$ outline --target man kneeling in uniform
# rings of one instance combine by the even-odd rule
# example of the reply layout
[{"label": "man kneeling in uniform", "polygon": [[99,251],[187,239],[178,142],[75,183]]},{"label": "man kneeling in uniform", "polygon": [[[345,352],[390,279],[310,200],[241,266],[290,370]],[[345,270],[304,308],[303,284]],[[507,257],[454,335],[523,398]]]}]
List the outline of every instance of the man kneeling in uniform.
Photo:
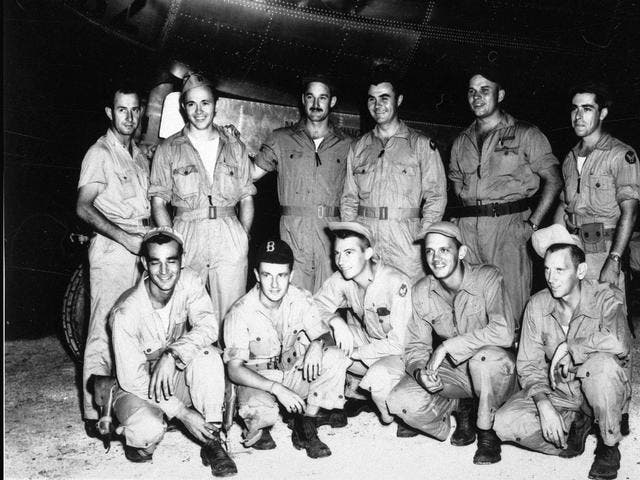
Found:
[{"label": "man kneeling in uniform", "polygon": [[318,416],[330,416],[329,410],[343,409],[345,374],[349,361],[339,348],[327,346],[331,339],[328,327],[322,322],[311,294],[290,284],[294,259],[291,248],[282,240],[271,240],[261,245],[257,252],[256,286],[234,304],[225,317],[224,328],[225,351],[224,356],[230,379],[238,385],[238,398],[239,414],[245,423],[244,445],[260,450],[274,449],[276,445],[269,431],[278,419],[279,403],[293,416],[292,442],[296,449],[305,449],[310,458],[328,457],[332,451],[317,437]]},{"label": "man kneeling in uniform", "polygon": [[567,458],[582,454],[592,425],[592,416],[600,427],[594,461],[588,474],[591,479],[615,479],[621,462],[618,444],[621,438],[620,424],[623,408],[630,401],[631,388],[627,373],[629,367],[630,337],[622,292],[616,287],[593,280],[586,280],[587,266],[580,241],[559,224],[533,233],[532,242],[537,253],[544,258],[546,280],[548,287],[531,298],[525,311],[517,363],[518,373],[523,390],[514,396],[496,413],[495,430],[502,440],[515,442],[535,451]]},{"label": "man kneeling in uniform", "polygon": [[[457,405],[457,425],[450,442],[457,447],[475,442],[477,425],[478,447],[473,460],[474,464],[491,464],[500,461],[500,441],[493,430],[493,414],[509,397],[516,390],[515,357],[508,349],[514,342],[515,319],[499,268],[489,265],[472,265],[462,261],[467,252],[457,225],[447,222],[436,222],[427,229],[424,241],[426,261],[432,273],[417,283],[412,290],[413,316],[408,325],[405,354],[406,375],[393,390],[387,402],[389,410],[409,425],[442,441],[446,439],[450,430],[450,415]],[[434,351],[432,345],[433,331],[442,342]],[[472,421],[477,415],[476,426]]]},{"label": "man kneeling in uniform", "polygon": [[143,238],[141,252],[146,275],[116,303],[111,318],[112,337],[119,388],[114,397],[114,410],[126,439],[125,456],[132,462],[150,462],[155,449],[162,439],[167,427],[164,417],[178,419],[202,446],[201,455],[203,463],[211,466],[214,476],[227,476],[237,473],[236,466],[223,447],[220,437],[225,380],[222,360],[213,345],[218,335],[218,322],[210,299],[201,280],[191,269],[182,269],[183,239],[168,227],[160,227],[149,231]]},{"label": "man kneeling in uniform", "polygon": [[[404,350],[406,324],[411,315],[411,302],[410,281],[407,275],[379,261],[373,262],[374,251],[373,236],[369,227],[358,222],[329,222],[329,228],[335,236],[334,251],[336,267],[340,270],[332,275],[315,295],[315,299],[325,323],[331,326],[337,343],[347,351],[351,360],[348,372],[354,375],[348,381],[347,394],[350,398],[344,408],[348,416],[354,416],[366,407],[365,398],[356,391],[358,387],[369,393],[379,411],[381,421],[386,424],[394,420],[387,410],[386,399],[394,385],[401,379],[403,370],[402,355]],[[345,332],[345,321],[336,313],[340,309],[349,309],[349,323]],[[403,425],[398,425],[398,436],[412,436]]]}]

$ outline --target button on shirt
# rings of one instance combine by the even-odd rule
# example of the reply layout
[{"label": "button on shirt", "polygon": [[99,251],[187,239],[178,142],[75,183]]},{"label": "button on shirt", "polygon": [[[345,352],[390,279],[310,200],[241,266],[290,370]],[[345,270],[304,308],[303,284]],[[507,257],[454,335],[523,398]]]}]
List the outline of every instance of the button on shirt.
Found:
[{"label": "button on shirt", "polygon": [[241,359],[249,365],[256,364],[275,358],[279,358],[285,366],[290,368],[302,363],[306,349],[311,341],[329,331],[327,325],[322,322],[317,308],[310,293],[291,285],[278,308],[270,309],[263,305],[259,298],[260,294],[259,286],[257,285],[233,305],[225,317],[224,330],[225,349],[223,358],[225,362],[235,359]]},{"label": "button on shirt", "polygon": [[620,359],[629,358],[631,337],[625,312],[623,293],[615,287],[593,280],[582,280],[580,302],[569,324],[568,334],[564,332],[560,323],[558,300],[554,299],[547,288],[532,296],[525,310],[517,360],[517,370],[522,388],[532,397],[539,393],[550,394],[549,371],[550,362],[559,344],[566,341],[570,353],[575,364],[579,365],[585,362],[591,353],[611,353]]},{"label": "button on shirt", "polygon": [[640,200],[640,168],[636,152],[627,145],[606,133],[601,136],[592,152],[588,155],[580,173],[578,173],[577,163],[578,145],[573,148],[566,157],[562,168],[565,185],[562,198],[567,206],[566,211],[570,214],[575,214],[575,220],[578,226],[587,223],[601,222],[608,228],[615,228],[621,214],[619,203],[631,199]]},{"label": "button on shirt", "polygon": [[496,267],[489,265],[473,265],[464,263],[464,276],[458,293],[453,297],[448,294],[437,279],[430,274],[415,285],[412,292],[413,314],[407,328],[407,344],[405,352],[406,371],[412,375],[415,370],[424,368],[432,353],[432,331],[442,339],[449,355],[456,365],[467,360],[484,347],[489,346],[510,347],[514,341],[515,327],[514,316],[505,290],[502,276]]},{"label": "button on shirt", "polygon": [[93,183],[97,183],[101,185],[100,191],[94,201],[94,205],[107,219],[116,224],[122,221],[131,220],[138,220],[150,217],[150,205],[147,196],[149,185],[149,163],[146,157],[132,141],[132,156],[128,150],[117,138],[110,128],[87,152],[82,162],[78,188]]},{"label": "button on shirt", "polygon": [[476,137],[476,121],[458,136],[453,143],[450,160],[449,177],[454,185],[455,191],[465,205],[475,205],[477,200],[487,203],[496,202],[500,203],[514,201],[530,197],[536,193],[540,184],[540,179],[537,173],[558,165],[558,160],[553,154],[548,140],[537,127],[515,119],[507,113],[503,113],[503,117],[496,127],[487,134],[479,150]]},{"label": "button on shirt", "polygon": [[[110,318],[115,361],[118,383],[122,389],[147,400],[151,374],[148,364],[148,357],[155,358],[158,353],[170,347],[178,358],[176,364],[179,369],[185,369],[200,349],[211,345],[218,339],[218,323],[208,294],[201,280],[191,269],[183,268],[171,300],[172,304],[168,326],[153,307],[144,283],[145,278],[141,279],[136,286],[124,294],[114,307]],[[174,417],[183,403],[173,396],[154,404],[165,412],[169,418]]]},{"label": "button on shirt", "polygon": [[364,292],[353,280],[345,280],[340,272],[335,272],[324,284],[314,297],[324,323],[328,325],[331,319],[337,316],[336,311],[341,308],[349,308],[361,323],[370,343],[358,347],[358,351],[364,363],[368,365],[383,357],[390,355],[402,355],[404,351],[406,327],[411,314],[411,285],[408,277],[393,267],[378,263],[372,282]]}]

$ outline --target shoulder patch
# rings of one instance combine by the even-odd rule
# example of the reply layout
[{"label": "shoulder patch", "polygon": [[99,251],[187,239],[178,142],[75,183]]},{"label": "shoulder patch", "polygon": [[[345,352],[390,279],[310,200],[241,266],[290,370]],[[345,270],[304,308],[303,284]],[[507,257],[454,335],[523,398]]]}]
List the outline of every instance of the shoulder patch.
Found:
[{"label": "shoulder patch", "polygon": [[432,140],[430,140],[429,143],[431,149],[435,151],[437,150],[437,147],[434,141]]},{"label": "shoulder patch", "polygon": [[400,288],[398,293],[400,297],[405,297],[407,293],[408,289],[407,285],[404,283],[403,283]]},{"label": "shoulder patch", "polygon": [[629,150],[625,155],[625,159],[627,163],[632,164],[634,164],[636,161],[636,156],[634,151],[633,150]]}]

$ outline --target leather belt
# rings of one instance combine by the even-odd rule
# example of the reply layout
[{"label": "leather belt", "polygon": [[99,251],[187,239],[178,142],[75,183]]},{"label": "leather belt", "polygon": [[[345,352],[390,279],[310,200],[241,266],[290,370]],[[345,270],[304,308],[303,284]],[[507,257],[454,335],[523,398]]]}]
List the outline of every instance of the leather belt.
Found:
[{"label": "leather belt", "polygon": [[278,357],[271,357],[273,358],[259,360],[257,363],[245,364],[246,367],[254,371],[270,370],[274,370],[279,369],[279,361]]},{"label": "leather belt", "polygon": [[484,216],[491,217],[496,217],[504,215],[517,213],[525,211],[530,208],[530,199],[528,198],[510,202],[500,203],[493,203],[472,205],[452,208],[450,212],[452,216],[456,218],[465,217],[480,217]]},{"label": "leather belt", "polygon": [[236,216],[235,207],[208,206],[210,207],[199,208],[199,209],[176,208],[176,217],[183,221],[194,221],[208,219],[213,219]]},{"label": "leather belt", "polygon": [[322,205],[319,205],[315,207],[309,206],[310,207],[288,206],[281,206],[281,214],[284,216],[292,216],[315,217],[319,218],[334,217],[339,217],[340,211],[339,207]]},{"label": "leather belt", "polygon": [[126,226],[136,226],[149,227],[151,224],[151,220],[148,216],[147,218],[137,219],[120,219],[115,222],[119,225]]},{"label": "leather belt", "polygon": [[420,218],[420,214],[421,210],[418,208],[400,208],[378,207],[358,206],[358,215],[363,217],[381,220],[396,219],[403,219]]}]

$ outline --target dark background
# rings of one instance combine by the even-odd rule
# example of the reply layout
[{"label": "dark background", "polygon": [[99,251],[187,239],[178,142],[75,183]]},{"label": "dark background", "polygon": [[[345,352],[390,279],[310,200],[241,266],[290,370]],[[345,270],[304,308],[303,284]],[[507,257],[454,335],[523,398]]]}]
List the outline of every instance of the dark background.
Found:
[{"label": "dark background", "polygon": [[[636,1],[526,1],[472,0],[458,1],[345,0],[285,1],[266,10],[245,9],[233,3],[198,0],[183,3],[168,31],[165,11],[150,8],[170,2],[124,1],[55,1],[9,0],[3,3],[3,62],[5,334],[7,338],[34,337],[52,333],[59,328],[63,294],[72,272],[83,259],[86,251],[69,240],[71,233],[90,233],[74,214],[77,178],[84,153],[107,128],[102,99],[106,84],[120,77],[136,78],[144,88],[150,88],[169,58],[181,58],[204,72],[217,71],[225,95],[282,104],[294,104],[300,76],[321,68],[338,79],[343,111],[361,112],[367,72],[377,63],[392,63],[403,76],[406,87],[402,116],[456,132],[471,121],[465,97],[467,70],[488,62],[501,69],[508,81],[505,108],[515,116],[538,124],[549,138],[559,159],[576,140],[569,126],[567,88],[583,77],[597,76],[611,83],[616,102],[606,123],[610,132],[637,148],[640,144],[640,35],[640,7]],[[254,241],[278,230],[272,177],[260,182]],[[438,138],[445,154],[449,138]]]}]

